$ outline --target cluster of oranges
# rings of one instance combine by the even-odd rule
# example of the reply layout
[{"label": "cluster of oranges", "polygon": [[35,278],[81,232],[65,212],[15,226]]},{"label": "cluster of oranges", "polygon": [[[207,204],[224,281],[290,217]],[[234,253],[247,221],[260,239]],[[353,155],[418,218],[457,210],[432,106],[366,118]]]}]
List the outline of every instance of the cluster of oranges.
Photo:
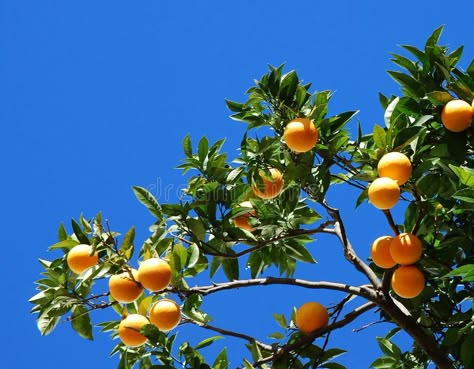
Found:
[{"label": "cluster of oranges", "polygon": [[423,291],[425,284],[425,278],[423,272],[415,265],[421,257],[422,253],[422,244],[419,238],[411,233],[402,233],[394,237],[388,236],[383,236],[376,239],[371,246],[371,256],[374,263],[378,266],[384,269],[390,269],[398,265],[393,274],[391,282],[392,288],[398,295],[404,298],[413,298],[419,295]]},{"label": "cluster of oranges", "polygon": [[[306,118],[296,118],[287,123],[284,129],[283,137],[287,146],[296,153],[303,153],[309,151],[314,148],[318,140],[319,134],[313,121]],[[282,173],[277,168],[269,168],[269,176],[265,175],[264,171],[260,171],[259,174],[263,183],[262,189],[256,183],[252,183],[252,191],[255,196],[262,199],[271,199],[276,197],[283,191],[284,182]],[[254,210],[250,201],[244,201],[239,204],[240,207],[252,209],[250,211],[238,216],[233,219],[235,226],[250,231],[255,229],[249,224],[249,218],[258,216],[255,210]]]},{"label": "cluster of oranges", "polygon": [[[120,303],[132,303],[140,297],[145,289],[151,292],[160,292],[167,288],[171,281],[172,273],[170,265],[164,260],[160,258],[149,258],[140,263],[138,270],[129,267],[126,271],[110,276],[108,285],[110,294],[114,300]],[[165,298],[161,298],[150,307],[148,318],[140,314],[129,314],[122,319],[119,325],[119,337],[125,345],[132,347],[140,346],[146,342],[146,337],[140,334],[140,329],[147,324],[152,324],[162,331],[168,331],[174,328],[180,322],[181,314],[179,305],[175,301]],[[98,254],[94,251],[92,246],[85,244],[79,244],[71,249],[68,253],[66,259],[68,266],[74,273],[79,274],[88,268],[98,264],[99,260]]]},{"label": "cluster of oranges", "polygon": [[461,132],[467,129],[471,124],[473,120],[474,112],[474,99],[471,106],[465,100],[455,99],[446,103],[441,113],[441,120],[445,128],[450,131],[455,132]]},{"label": "cluster of oranges", "polygon": [[406,183],[410,177],[412,172],[412,165],[409,159],[405,154],[398,152],[390,152],[382,156],[377,167],[378,173],[378,178],[371,183],[368,189],[368,193],[369,201],[377,208],[385,210],[392,208],[398,201],[400,196],[400,186]]}]

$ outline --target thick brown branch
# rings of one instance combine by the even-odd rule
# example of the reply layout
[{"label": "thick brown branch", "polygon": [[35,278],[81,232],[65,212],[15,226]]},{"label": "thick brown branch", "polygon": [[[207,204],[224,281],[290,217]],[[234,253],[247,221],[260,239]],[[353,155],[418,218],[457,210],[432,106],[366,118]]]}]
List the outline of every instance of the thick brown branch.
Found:
[{"label": "thick brown branch", "polygon": [[443,350],[441,349],[432,333],[426,330],[420,325],[416,321],[408,312],[404,307],[401,309],[398,302],[389,297],[389,298],[379,301],[379,305],[387,314],[391,316],[394,321],[413,338],[417,345],[421,347],[436,365],[438,369],[454,369],[454,365]]}]

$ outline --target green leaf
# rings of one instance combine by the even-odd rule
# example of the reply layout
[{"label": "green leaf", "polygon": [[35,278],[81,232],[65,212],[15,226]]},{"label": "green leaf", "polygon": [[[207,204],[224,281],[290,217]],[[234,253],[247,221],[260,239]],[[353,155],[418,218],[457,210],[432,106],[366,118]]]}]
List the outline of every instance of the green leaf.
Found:
[{"label": "green leaf", "polygon": [[56,249],[60,249],[65,248],[69,249],[79,244],[80,242],[77,241],[72,239],[67,239],[62,241],[61,241],[49,247],[48,250],[49,251]]},{"label": "green leaf", "polygon": [[186,221],[189,228],[191,232],[196,238],[196,239],[200,241],[204,241],[206,237],[206,230],[204,226],[202,221],[199,219],[192,218],[188,218]]},{"label": "green leaf", "polygon": [[322,361],[324,362],[335,359],[337,357],[347,352],[348,351],[341,349],[337,348],[334,348],[326,350],[322,356]]},{"label": "green leaf", "polygon": [[444,105],[448,102],[454,99],[452,95],[445,91],[434,91],[426,94],[426,96],[430,101],[436,105]]},{"label": "green leaf", "polygon": [[385,148],[387,144],[386,139],[386,132],[383,128],[376,124],[374,126],[373,132],[373,136],[374,142],[377,148]]},{"label": "green leaf", "polygon": [[184,152],[187,157],[192,157],[192,145],[190,136],[188,133],[183,140],[183,146]]},{"label": "green leaf", "polygon": [[47,335],[52,332],[57,325],[61,319],[61,316],[50,316],[45,314],[45,315],[42,314],[37,320],[37,326],[39,330],[42,335]]},{"label": "green leaf", "polygon": [[338,363],[330,362],[328,363],[326,363],[321,366],[322,368],[331,369],[346,369],[346,367]]},{"label": "green leaf", "polygon": [[82,337],[89,340],[93,340],[92,330],[92,326],[88,310],[82,305],[75,305],[72,309],[71,323],[74,330]]},{"label": "green leaf", "polygon": [[80,243],[85,244],[90,244],[90,242],[87,236],[82,230],[79,224],[73,219],[71,220],[73,231]]},{"label": "green leaf", "polygon": [[457,276],[461,277],[465,281],[470,282],[474,281],[474,264],[467,264],[453,270],[444,276],[446,277],[450,277]]},{"label": "green leaf", "polygon": [[400,348],[389,340],[385,338],[381,337],[377,337],[377,340],[380,348],[385,355],[388,356],[398,359],[399,359],[401,355],[401,351]]},{"label": "green leaf", "polygon": [[468,187],[470,187],[474,188],[474,169],[462,166],[460,167],[449,164],[450,169],[454,172],[459,179],[462,184]]},{"label": "green leaf", "polygon": [[227,356],[227,350],[225,347],[219,354],[214,362],[212,366],[213,369],[228,369],[229,364]]},{"label": "green leaf", "polygon": [[385,125],[388,129],[390,127],[391,123],[391,118],[394,110],[400,99],[401,98],[397,97],[392,101],[391,101],[387,108],[385,109],[384,118]]},{"label": "green leaf", "polygon": [[196,349],[198,350],[211,345],[211,344],[217,340],[224,338],[223,336],[213,336],[203,340],[196,345],[195,348]]},{"label": "green leaf", "polygon": [[58,230],[58,241],[63,241],[67,239],[68,237],[68,235],[65,228],[63,223],[61,223]]},{"label": "green leaf", "polygon": [[125,235],[123,239],[122,246],[121,244],[120,250],[127,260],[130,260],[133,254],[134,249],[133,244],[135,236],[135,228],[133,225]]},{"label": "green leaf", "polygon": [[452,197],[459,200],[469,203],[474,203],[474,188],[467,188],[458,191],[453,194]]},{"label": "green leaf", "polygon": [[163,216],[161,208],[153,194],[152,194],[146,189],[142,187],[138,186],[132,186],[133,190],[138,200],[149,210],[152,215],[154,215],[157,219],[162,220]]},{"label": "green leaf", "polygon": [[283,314],[279,314],[273,313],[275,314],[272,314],[275,319],[280,326],[281,327],[285,329],[287,329],[288,325],[288,323],[285,316]]},{"label": "green leaf", "polygon": [[198,157],[201,163],[203,164],[208,154],[209,147],[209,143],[207,137],[205,136],[203,136],[199,142],[198,147]]},{"label": "green leaf", "polygon": [[370,368],[379,369],[390,369],[399,361],[393,357],[383,356],[374,361],[370,366]]},{"label": "green leaf", "polygon": [[239,279],[239,266],[238,259],[236,258],[224,258],[222,261],[222,267],[226,276],[229,280],[230,281]]}]

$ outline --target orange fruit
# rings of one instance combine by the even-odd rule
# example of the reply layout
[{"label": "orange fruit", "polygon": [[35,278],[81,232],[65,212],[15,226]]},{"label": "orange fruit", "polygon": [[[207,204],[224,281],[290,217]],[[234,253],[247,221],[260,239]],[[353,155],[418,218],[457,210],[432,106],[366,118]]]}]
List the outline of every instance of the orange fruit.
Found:
[{"label": "orange fruit", "polygon": [[133,276],[133,280],[128,271],[123,272],[117,275],[114,275],[109,278],[109,290],[112,297],[117,301],[123,303],[129,303],[134,301],[140,296],[143,291],[143,288],[139,282],[138,275],[138,271],[135,269],[130,269]]},{"label": "orange fruit", "polygon": [[239,207],[252,208],[252,210],[248,212],[238,216],[233,219],[235,226],[249,231],[253,231],[255,228],[252,227],[249,223],[249,219],[252,215],[254,218],[257,214],[252,205],[250,201],[245,201],[241,203],[240,202]]},{"label": "orange fruit", "polygon": [[311,120],[304,118],[298,118],[289,122],[285,127],[283,136],[288,147],[294,151],[298,153],[306,152],[310,150],[316,145],[318,138],[318,132],[314,124]]},{"label": "orange fruit", "polygon": [[378,266],[385,269],[389,269],[393,267],[397,264],[393,259],[390,253],[390,245],[393,237],[387,236],[381,236],[374,241],[371,247],[371,256],[374,263]]},{"label": "orange fruit", "polygon": [[404,265],[396,269],[393,274],[391,283],[393,289],[398,296],[405,298],[413,298],[419,295],[423,290],[425,286],[425,278],[423,274],[419,268],[413,265]]},{"label": "orange fruit", "polygon": [[260,171],[259,174],[263,181],[264,186],[262,191],[256,182],[252,184],[252,189],[255,195],[260,198],[265,199],[271,199],[278,196],[281,192],[283,188],[284,183],[282,174],[279,170],[275,168],[271,168],[269,171],[271,176],[271,179],[266,178],[264,171]]},{"label": "orange fruit", "polygon": [[163,331],[168,331],[172,329],[178,325],[180,321],[181,317],[181,313],[179,305],[175,301],[168,299],[160,299],[152,305],[149,314],[150,321],[158,328]]},{"label": "orange fruit", "polygon": [[329,321],[329,315],[325,307],[319,303],[315,302],[306,302],[297,310],[296,315],[296,324],[300,331],[306,334],[308,334],[320,328],[327,326]]},{"label": "orange fruit", "polygon": [[461,132],[468,128],[472,122],[473,116],[473,108],[465,101],[457,99],[448,102],[443,108],[441,115],[441,120],[446,129],[453,132]]},{"label": "orange fruit", "polygon": [[157,292],[162,290],[166,288],[170,283],[172,275],[172,271],[170,265],[164,260],[160,258],[149,258],[141,263],[138,269],[138,279],[143,287],[153,292]]},{"label": "orange fruit", "polygon": [[121,341],[126,345],[130,347],[136,347],[140,346],[146,342],[147,338],[143,335],[139,333],[140,329],[145,325],[149,323],[148,319],[144,316],[139,314],[131,314],[126,317],[120,322],[118,331]]},{"label": "orange fruit", "polygon": [[396,181],[390,178],[386,177],[381,177],[374,180],[370,185],[368,190],[368,194],[369,200],[376,208],[383,209],[390,209],[398,202],[400,194],[400,189]]},{"label": "orange fruit", "polygon": [[382,156],[382,157],[378,163],[378,173],[379,177],[387,177],[392,179],[396,181],[399,186],[407,182],[412,172],[412,165],[408,157],[402,153],[398,152],[391,152]]},{"label": "orange fruit", "polygon": [[98,252],[93,253],[93,247],[89,245],[85,244],[80,244],[75,246],[68,252],[66,260],[69,268],[75,273],[78,274],[82,273],[85,270],[90,267],[98,264]]},{"label": "orange fruit", "polygon": [[394,261],[402,265],[408,265],[416,263],[420,258],[422,254],[422,244],[418,237],[413,234],[409,233],[401,233],[392,239],[390,246],[390,253]]}]

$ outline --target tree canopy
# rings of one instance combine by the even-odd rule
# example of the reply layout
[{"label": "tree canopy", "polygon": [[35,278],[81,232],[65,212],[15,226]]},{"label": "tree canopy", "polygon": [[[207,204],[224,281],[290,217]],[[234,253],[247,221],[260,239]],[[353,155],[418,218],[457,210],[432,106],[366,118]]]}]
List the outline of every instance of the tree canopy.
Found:
[{"label": "tree canopy", "polygon": [[[41,334],[49,334],[61,320],[70,321],[74,330],[85,339],[93,338],[93,325],[112,336],[121,338],[112,352],[119,356],[118,368],[229,368],[226,348],[213,358],[205,357],[200,351],[224,335],[241,339],[250,352],[242,360],[241,368],[344,368],[336,359],[345,351],[331,345],[331,331],[344,328],[368,311],[377,311],[381,320],[394,324],[384,338],[378,338],[382,356],[373,358],[372,368],[427,368],[432,362],[439,368],[474,368],[474,322],[472,309],[474,280],[474,138],[472,125],[474,89],[474,59],[465,70],[459,67],[463,46],[451,51],[439,43],[442,27],[432,32],[423,49],[403,44],[404,55],[392,53],[395,69],[387,72],[402,87],[400,96],[378,95],[384,112],[384,125],[374,125],[370,133],[354,122],[357,110],[328,115],[332,91],[312,89],[312,84],[303,82],[295,71],[284,72],[284,65],[272,67],[248,89],[246,102],[226,101],[232,119],[247,124],[238,156],[230,159],[222,150],[224,139],[211,144],[204,135],[195,146],[188,135],[183,140],[184,158],[179,166],[188,180],[177,203],[160,203],[146,187],[134,186],[133,192],[155,218],[149,238],[141,245],[135,245],[135,226],[122,234],[103,219],[101,213],[90,219],[83,216],[73,219],[69,230],[61,223],[58,232],[58,242],[49,248],[56,259],[40,261],[45,270],[36,282],[39,292],[30,299]],[[273,314],[281,330],[270,334],[268,342],[212,324],[212,319],[201,306],[206,296],[230,290],[237,295],[242,288],[263,288],[269,285],[283,285],[340,292],[340,302],[326,308],[328,319],[311,327],[315,313],[304,314],[301,306],[288,315]],[[379,209],[394,234],[387,235],[389,252],[379,256],[390,262],[382,268],[374,245],[372,258],[364,261],[356,252],[340,212],[325,196],[331,188],[343,189],[349,186],[360,193],[353,201],[356,208],[368,200]],[[366,279],[362,285],[349,285],[341,282],[299,279],[297,270],[301,263],[316,263],[311,244],[320,232],[338,238],[346,260]],[[394,177],[381,166],[381,159],[396,151],[408,159],[406,181]],[[158,275],[170,275],[164,285],[157,288],[145,281],[144,261],[151,259],[163,260]],[[195,346],[176,331],[184,324],[197,325],[210,335]],[[398,331],[405,331],[413,340],[412,350],[403,351],[391,340]],[[126,279],[138,293],[129,299],[113,292]],[[94,322],[94,312],[105,309],[117,311],[116,320]],[[121,327],[126,318],[139,314],[151,320],[144,324]],[[299,130],[312,130],[307,149],[301,142]],[[126,344],[125,336],[143,337],[143,344]],[[220,269],[229,281],[214,283],[213,278]],[[391,206],[401,208],[405,218],[392,217]],[[165,318],[178,309],[178,327]],[[194,286],[188,282],[198,276],[210,282]],[[155,314],[151,311],[164,301],[171,302]],[[114,288],[110,278],[123,273]],[[400,155],[386,165],[399,165]],[[164,328],[155,316],[171,324]],[[80,253],[77,245],[91,245]],[[393,204],[385,205],[390,197],[394,198]],[[291,129],[288,123],[297,121]]]}]

